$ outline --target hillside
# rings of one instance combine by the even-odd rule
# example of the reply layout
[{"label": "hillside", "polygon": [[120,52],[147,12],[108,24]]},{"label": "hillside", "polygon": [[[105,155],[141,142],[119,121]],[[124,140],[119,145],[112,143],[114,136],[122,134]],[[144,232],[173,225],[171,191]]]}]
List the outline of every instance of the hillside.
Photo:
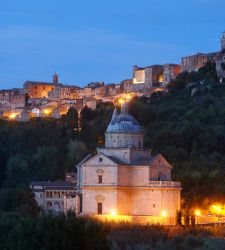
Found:
[{"label": "hillside", "polygon": [[[150,98],[142,97],[133,99],[129,108],[131,113],[145,129],[145,147],[152,149],[152,154],[162,153],[174,167],[172,174],[174,180],[180,180],[183,188],[182,195],[186,204],[193,206],[208,200],[220,201],[225,194],[225,85],[217,83],[217,77],[215,73],[214,65],[207,65],[198,72],[180,74],[177,79],[169,84],[169,91],[154,93]],[[0,121],[0,188],[26,188],[32,180],[63,180],[66,171],[73,171],[76,163],[89,153],[95,153],[96,146],[104,144],[104,133],[111,118],[113,107],[111,103],[102,104],[93,111],[87,108],[82,109],[80,120],[80,129],[78,129],[78,115],[76,110],[70,109],[68,113],[59,120],[47,119],[33,119],[27,123]]]}]

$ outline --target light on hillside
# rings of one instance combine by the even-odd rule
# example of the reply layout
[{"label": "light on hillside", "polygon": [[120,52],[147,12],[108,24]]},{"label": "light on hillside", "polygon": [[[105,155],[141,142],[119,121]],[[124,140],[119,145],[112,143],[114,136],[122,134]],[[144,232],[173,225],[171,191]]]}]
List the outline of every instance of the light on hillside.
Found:
[{"label": "light on hillside", "polygon": [[9,119],[15,119],[16,118],[18,114],[16,113],[12,113],[9,115]]},{"label": "light on hillside", "polygon": [[195,215],[197,216],[201,216],[201,212],[198,208],[196,211],[195,209]]},{"label": "light on hillside", "polygon": [[160,215],[163,217],[167,217],[168,214],[166,210],[162,210]]}]

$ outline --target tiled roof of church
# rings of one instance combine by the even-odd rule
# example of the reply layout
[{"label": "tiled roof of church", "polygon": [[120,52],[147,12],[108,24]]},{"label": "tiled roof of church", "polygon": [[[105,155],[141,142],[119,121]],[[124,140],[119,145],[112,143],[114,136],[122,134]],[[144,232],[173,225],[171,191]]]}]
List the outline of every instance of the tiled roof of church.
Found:
[{"label": "tiled roof of church", "polygon": [[126,109],[122,110],[120,114],[119,115],[116,109],[115,109],[110,123],[106,131],[108,133],[141,133],[143,132],[143,128],[142,128],[134,117],[127,113]]}]

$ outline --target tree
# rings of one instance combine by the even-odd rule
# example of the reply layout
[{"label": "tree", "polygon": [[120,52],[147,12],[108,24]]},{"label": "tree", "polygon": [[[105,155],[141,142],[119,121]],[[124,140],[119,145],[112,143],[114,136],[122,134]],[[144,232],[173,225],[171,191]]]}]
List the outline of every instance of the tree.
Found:
[{"label": "tree", "polygon": [[0,192],[0,201],[1,199],[0,206],[0,212],[13,212],[17,213],[21,216],[37,217],[39,213],[39,209],[37,204],[31,191],[32,190],[24,189],[2,189]]},{"label": "tree", "polygon": [[180,210],[177,210],[176,213],[176,224],[177,226],[181,226],[182,224],[182,214]]},{"label": "tree", "polygon": [[69,109],[67,113],[64,117],[65,125],[66,128],[69,132],[70,136],[72,139],[76,137],[78,134],[78,114],[77,110],[72,107],[70,108]]},{"label": "tree", "polygon": [[72,141],[74,140],[70,140],[67,146],[68,153],[67,154],[67,159],[68,159],[66,168],[68,169],[66,170],[74,170],[75,164],[82,160],[87,153],[88,151],[86,146],[84,142],[78,140]]},{"label": "tree", "polygon": [[13,187],[26,186],[28,181],[28,167],[27,163],[26,158],[24,155],[20,154],[15,154],[15,155],[11,157],[9,161],[7,163],[7,172],[6,170],[7,181],[5,184],[5,186],[9,187]]}]

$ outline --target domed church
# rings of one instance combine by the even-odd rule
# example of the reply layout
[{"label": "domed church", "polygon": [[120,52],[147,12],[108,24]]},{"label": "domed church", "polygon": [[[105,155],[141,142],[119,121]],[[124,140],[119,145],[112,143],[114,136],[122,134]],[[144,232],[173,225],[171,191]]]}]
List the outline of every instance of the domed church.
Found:
[{"label": "domed church", "polygon": [[153,156],[150,150],[144,148],[144,133],[143,129],[136,120],[136,119],[127,112],[127,103],[122,105],[120,112],[115,108],[111,121],[105,133],[105,147],[97,148],[97,154],[94,156],[89,155],[77,165],[78,175],[78,188],[82,195],[82,215],[109,215],[113,213],[119,215],[124,215],[132,217],[146,218],[150,216],[162,216],[175,217],[176,211],[180,209],[180,197],[181,187],[180,182],[171,181],[171,173],[172,167],[164,157],[160,154]]}]

